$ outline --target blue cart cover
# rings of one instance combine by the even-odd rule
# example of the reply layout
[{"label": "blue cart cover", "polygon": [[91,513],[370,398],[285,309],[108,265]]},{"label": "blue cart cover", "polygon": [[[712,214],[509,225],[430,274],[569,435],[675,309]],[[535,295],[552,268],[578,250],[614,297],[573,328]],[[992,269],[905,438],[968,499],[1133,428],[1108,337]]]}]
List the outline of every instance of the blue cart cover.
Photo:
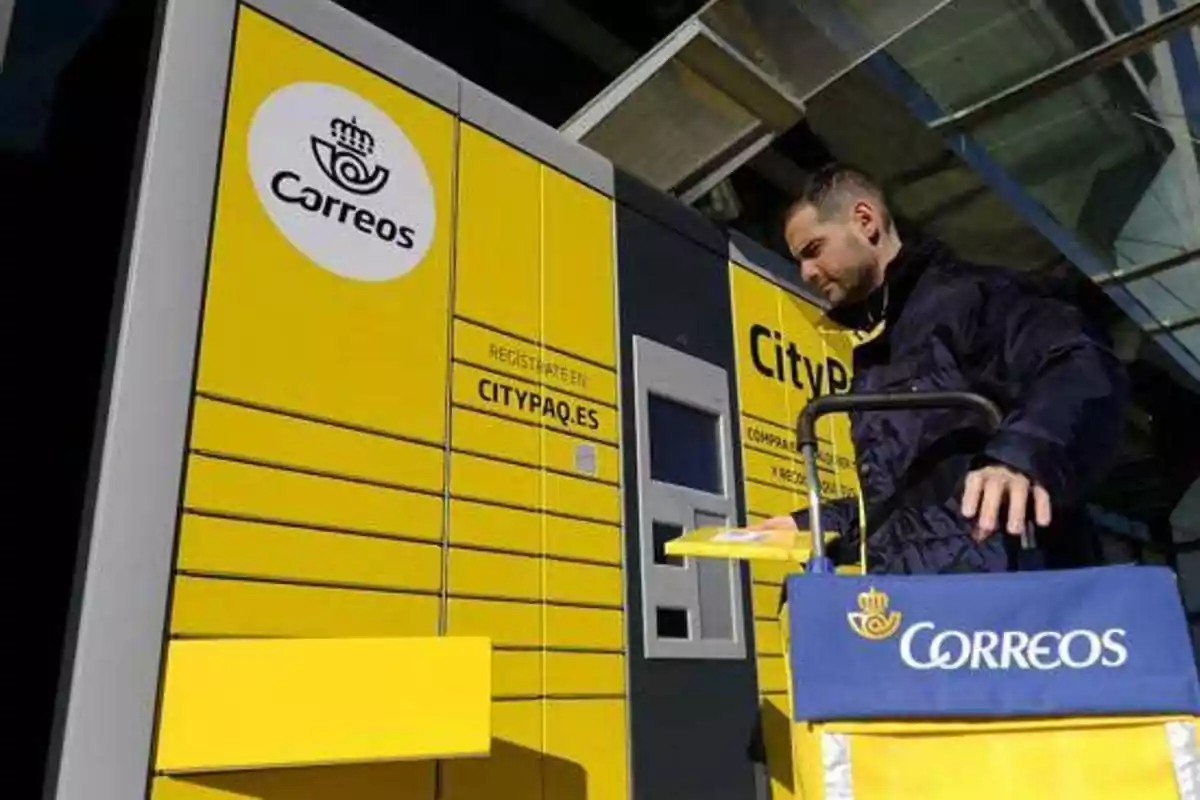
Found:
[{"label": "blue cart cover", "polygon": [[1173,573],[1167,568],[1120,566],[1074,570],[995,574],[923,576],[853,576],[802,574],[791,576],[786,583],[795,720],[835,720],[1054,717],[1136,714],[1200,714],[1200,689],[1187,625]]}]

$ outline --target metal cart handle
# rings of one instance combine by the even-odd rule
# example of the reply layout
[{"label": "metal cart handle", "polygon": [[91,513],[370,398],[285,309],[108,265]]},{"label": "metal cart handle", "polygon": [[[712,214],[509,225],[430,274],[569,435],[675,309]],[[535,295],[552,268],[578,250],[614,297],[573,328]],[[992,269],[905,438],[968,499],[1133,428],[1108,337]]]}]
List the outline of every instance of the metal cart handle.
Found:
[{"label": "metal cart handle", "polygon": [[[987,420],[990,431],[998,430],[1002,421],[1001,411],[995,403],[980,395],[969,392],[928,392],[922,393],[824,395],[809,402],[799,416],[797,423],[797,441],[804,458],[808,484],[810,526],[812,538],[812,557],[810,561],[810,572],[832,572],[832,566],[826,557],[821,512],[820,486],[816,458],[818,441],[815,429],[816,421],[827,414],[852,411],[911,410],[943,408],[963,408],[981,412]],[[1032,525],[1027,525],[1022,540],[1023,549],[1031,549],[1034,545]],[[860,520],[860,528],[865,529],[866,520]]]}]

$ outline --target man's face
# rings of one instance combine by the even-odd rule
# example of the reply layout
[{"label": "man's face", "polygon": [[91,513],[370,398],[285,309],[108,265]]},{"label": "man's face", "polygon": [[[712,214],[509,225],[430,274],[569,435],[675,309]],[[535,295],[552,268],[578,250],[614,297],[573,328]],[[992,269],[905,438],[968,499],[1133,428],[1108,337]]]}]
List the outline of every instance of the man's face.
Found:
[{"label": "man's face", "polygon": [[790,251],[799,265],[803,281],[835,306],[864,299],[875,287],[877,268],[877,253],[871,238],[878,231],[869,209],[863,209],[860,205],[822,219],[814,206],[803,206],[786,221],[785,238]]}]

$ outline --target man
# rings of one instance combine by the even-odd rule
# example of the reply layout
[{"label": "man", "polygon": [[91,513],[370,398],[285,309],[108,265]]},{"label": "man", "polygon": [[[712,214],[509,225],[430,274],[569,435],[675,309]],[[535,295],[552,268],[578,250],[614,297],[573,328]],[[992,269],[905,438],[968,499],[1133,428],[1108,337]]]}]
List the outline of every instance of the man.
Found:
[{"label": "man", "polygon": [[[972,391],[997,402],[1005,417],[1000,431],[990,434],[979,415],[959,409],[854,413],[851,422],[866,515],[868,570],[875,572],[928,573],[1005,571],[1013,567],[1019,537],[1030,518],[1039,526],[1038,539],[1047,567],[1075,566],[1091,561],[1091,545],[1075,523],[1083,492],[1105,467],[1120,439],[1128,386],[1119,360],[1091,331],[1079,311],[1041,291],[1019,272],[964,263],[937,241],[915,237],[902,241],[881,190],[861,173],[835,165],[816,173],[785,215],[785,238],[806,282],[830,301],[830,320],[865,333],[854,351],[852,392]],[[823,505],[824,529],[842,533],[829,551],[836,563],[858,563],[860,541],[858,503],[852,497]],[[806,510],[762,522],[758,528],[808,529]]]}]

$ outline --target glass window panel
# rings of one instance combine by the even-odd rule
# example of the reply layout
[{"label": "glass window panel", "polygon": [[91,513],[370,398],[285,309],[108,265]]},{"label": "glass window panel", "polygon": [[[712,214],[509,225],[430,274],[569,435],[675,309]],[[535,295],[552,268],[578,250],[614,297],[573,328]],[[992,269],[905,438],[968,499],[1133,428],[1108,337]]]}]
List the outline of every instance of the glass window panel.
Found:
[{"label": "glass window panel", "polygon": [[1200,325],[1196,325],[1176,331],[1173,334],[1177,341],[1185,348],[1198,358],[1200,358]]},{"label": "glass window panel", "polygon": [[1156,276],[1128,282],[1127,287],[1130,292],[1151,314],[1159,322],[1172,320],[1191,314],[1189,306],[1162,284]]},{"label": "glass window panel", "polygon": [[1104,70],[983,125],[971,132],[992,158],[1062,225],[1070,230],[1111,267],[1156,261],[1195,248],[1200,236],[1200,174],[1197,170],[1197,153],[1183,101],[1184,88],[1175,78],[1173,46],[1184,45],[1195,62],[1196,54],[1191,30],[1186,30],[1148,50],[1158,64],[1172,67],[1146,87],[1133,77],[1126,62]]},{"label": "glass window panel", "polygon": [[804,2],[781,2],[777,0],[722,0],[705,9],[701,16],[704,23],[758,67],[773,78],[795,98],[803,100],[884,46],[905,28],[934,8],[941,0],[808,0]]},{"label": "glass window panel", "polygon": [[652,394],[648,398],[651,479],[718,495],[724,494],[720,460],[720,440],[716,415]]},{"label": "glass window panel", "polygon": [[[1039,74],[1079,54],[1139,27],[1142,20],[1132,18],[1120,2],[1102,10],[1082,0],[971,0],[967,2],[953,2],[912,28],[887,47],[888,54],[927,90],[947,113],[965,108]],[[1140,80],[1149,81],[1155,73],[1152,60],[1137,56],[1127,68],[1137,71]],[[866,0],[851,0],[851,5],[867,5]]]},{"label": "glass window panel", "polygon": [[1196,260],[1165,271],[1154,276],[1165,290],[1186,308],[1189,316],[1200,311],[1200,260]]}]

